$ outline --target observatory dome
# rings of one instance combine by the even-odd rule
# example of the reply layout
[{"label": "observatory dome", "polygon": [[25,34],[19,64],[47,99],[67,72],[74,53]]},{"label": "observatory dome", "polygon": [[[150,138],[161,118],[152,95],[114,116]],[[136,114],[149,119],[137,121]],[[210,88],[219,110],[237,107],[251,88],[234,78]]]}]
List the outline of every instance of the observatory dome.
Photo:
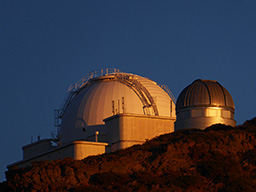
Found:
[{"label": "observatory dome", "polygon": [[119,72],[117,69],[112,72],[109,70],[103,70],[91,73],[69,89],[69,95],[66,100],[67,100],[66,104],[60,114],[61,118],[60,132],[59,134],[61,143],[65,143],[76,140],[93,140],[95,132],[99,130],[99,140],[105,141],[106,129],[103,119],[107,118],[116,114],[122,114],[120,113],[154,116],[175,117],[175,105],[168,93],[153,81],[147,78],[132,74]]},{"label": "observatory dome", "polygon": [[177,121],[175,123],[175,128],[176,130],[188,128],[199,128],[203,129],[213,124],[220,123],[235,126],[236,122],[235,123],[234,116],[235,106],[232,98],[230,94],[221,84],[216,81],[210,80],[206,80],[198,79],[184,89],[180,94],[177,101],[176,108]]}]

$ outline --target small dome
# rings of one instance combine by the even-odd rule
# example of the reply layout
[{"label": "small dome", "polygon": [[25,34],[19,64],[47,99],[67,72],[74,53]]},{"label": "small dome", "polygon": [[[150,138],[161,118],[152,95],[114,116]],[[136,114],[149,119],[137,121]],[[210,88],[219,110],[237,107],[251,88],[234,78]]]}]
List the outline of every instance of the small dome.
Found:
[{"label": "small dome", "polygon": [[187,108],[196,107],[216,107],[227,108],[233,111],[234,111],[235,107],[233,100],[230,94],[221,84],[216,81],[210,80],[206,80],[198,79],[184,89],[179,96],[177,101],[176,110],[177,111]]},{"label": "small dome", "polygon": [[204,129],[209,126],[219,123],[234,126],[236,125],[236,121],[234,119],[235,108],[233,100],[230,94],[221,84],[216,81],[208,80],[204,80],[198,79],[184,89],[180,94],[177,101],[176,110],[176,115],[175,130],[196,128],[200,129]]}]

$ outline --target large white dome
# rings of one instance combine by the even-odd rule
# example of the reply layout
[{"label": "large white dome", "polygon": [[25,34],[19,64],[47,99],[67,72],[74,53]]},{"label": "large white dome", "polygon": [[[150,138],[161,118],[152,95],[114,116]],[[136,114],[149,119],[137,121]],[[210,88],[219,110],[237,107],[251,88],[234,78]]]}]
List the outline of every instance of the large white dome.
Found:
[{"label": "large white dome", "polygon": [[100,135],[99,139],[104,141],[104,135],[106,134],[105,125],[103,119],[104,119],[119,113],[124,113],[159,116],[170,117],[175,117],[175,105],[168,93],[161,88],[157,83],[147,78],[132,74],[124,73],[103,74],[102,76],[91,78],[84,83],[79,89],[77,89],[72,99],[69,103],[64,113],[63,114],[60,129],[60,142],[64,143],[76,140],[92,140],[96,130],[99,131]]}]

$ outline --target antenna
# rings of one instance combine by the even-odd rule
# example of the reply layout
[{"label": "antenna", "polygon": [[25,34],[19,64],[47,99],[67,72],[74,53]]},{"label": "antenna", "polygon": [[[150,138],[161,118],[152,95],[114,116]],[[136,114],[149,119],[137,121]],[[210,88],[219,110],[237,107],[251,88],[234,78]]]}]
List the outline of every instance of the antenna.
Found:
[{"label": "antenna", "polygon": [[95,134],[95,142],[98,142],[98,139],[99,131],[96,131]]}]

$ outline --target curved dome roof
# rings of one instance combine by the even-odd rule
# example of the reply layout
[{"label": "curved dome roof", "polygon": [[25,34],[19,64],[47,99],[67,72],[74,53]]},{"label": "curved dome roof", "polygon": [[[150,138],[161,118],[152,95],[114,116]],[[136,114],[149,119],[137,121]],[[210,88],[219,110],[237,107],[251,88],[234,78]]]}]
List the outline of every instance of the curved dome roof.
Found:
[{"label": "curved dome roof", "polygon": [[210,80],[206,80],[198,79],[184,89],[180,94],[177,101],[176,107],[176,111],[178,111],[186,108],[197,107],[209,107],[207,106],[217,107],[228,108],[234,111],[235,107],[233,100],[230,94],[221,84],[216,81]]},{"label": "curved dome roof", "polygon": [[63,114],[60,130],[60,136],[61,142],[71,141],[77,139],[86,139],[87,136],[93,135],[96,129],[102,133],[106,132],[104,125],[103,119],[107,118],[115,114],[122,113],[126,113],[146,115],[150,115],[171,117],[175,116],[175,109],[172,115],[170,107],[173,102],[167,92],[157,85],[157,83],[147,78],[132,74],[118,72],[118,73],[105,74],[94,78],[91,78],[79,88],[74,96]]}]

